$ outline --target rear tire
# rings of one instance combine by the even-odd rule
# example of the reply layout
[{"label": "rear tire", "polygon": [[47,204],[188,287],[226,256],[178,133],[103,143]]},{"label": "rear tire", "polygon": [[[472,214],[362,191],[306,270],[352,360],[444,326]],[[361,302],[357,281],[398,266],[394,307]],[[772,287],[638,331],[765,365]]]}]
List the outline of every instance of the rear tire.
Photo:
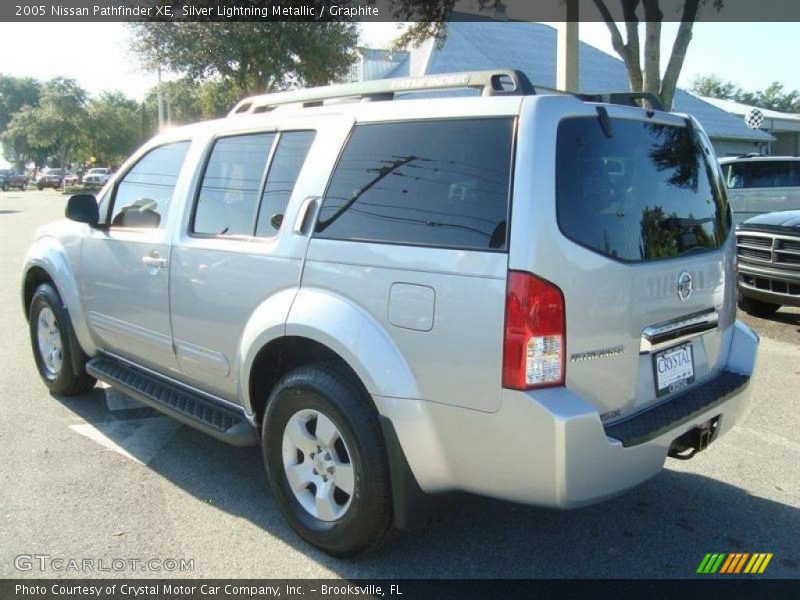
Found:
[{"label": "rear tire", "polygon": [[[97,380],[82,371],[79,375],[75,374],[72,367],[73,338],[74,334],[68,314],[56,290],[50,284],[42,284],[37,288],[30,305],[29,319],[30,339],[36,365],[43,382],[54,395],[71,396],[86,393],[94,387]],[[81,356],[81,367],[85,366],[86,356]]]},{"label": "rear tire", "polygon": [[36,186],[39,191],[43,191],[44,187],[44,186],[40,184],[36,184],[38,185]]},{"label": "rear tire", "polygon": [[737,295],[737,303],[739,308],[750,315],[760,317],[768,317],[773,315],[782,305],[762,301],[743,295],[740,290]]},{"label": "rear tire", "polygon": [[394,531],[388,458],[376,411],[363,387],[349,372],[332,362],[324,362],[298,368],[284,376],[271,393],[265,413],[262,430],[262,445],[269,481],[279,507],[295,531],[308,542],[333,556],[350,557],[375,549],[384,543]]},{"label": "rear tire", "polygon": [[4,182],[1,187],[2,187],[2,191],[6,192],[7,190],[8,192],[9,187],[7,182]]}]

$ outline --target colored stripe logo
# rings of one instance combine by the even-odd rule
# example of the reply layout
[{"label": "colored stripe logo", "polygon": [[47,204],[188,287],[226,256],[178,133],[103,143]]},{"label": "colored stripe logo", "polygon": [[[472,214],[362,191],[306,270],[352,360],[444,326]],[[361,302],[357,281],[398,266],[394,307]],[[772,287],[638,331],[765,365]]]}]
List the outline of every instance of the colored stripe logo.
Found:
[{"label": "colored stripe logo", "polygon": [[774,553],[707,553],[704,557],[697,569],[695,573],[704,574],[759,574],[764,573]]}]

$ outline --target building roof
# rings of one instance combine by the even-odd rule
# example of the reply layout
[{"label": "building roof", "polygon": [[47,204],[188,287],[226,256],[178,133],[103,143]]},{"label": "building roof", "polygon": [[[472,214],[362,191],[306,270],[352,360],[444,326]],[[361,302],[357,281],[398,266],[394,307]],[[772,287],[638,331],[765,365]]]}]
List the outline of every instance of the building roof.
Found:
[{"label": "building roof", "polygon": [[[535,85],[554,88],[556,80],[556,30],[542,23],[522,22],[473,21],[469,22],[449,22],[447,35],[442,46],[433,48],[425,72],[431,74],[501,68],[515,68],[525,72]],[[673,104],[673,111],[692,114],[701,124],[711,138],[769,142],[775,138],[763,131],[749,129],[741,119],[689,93],[678,89]],[[582,42],[579,48],[579,70],[580,92],[589,93],[629,90],[626,68],[621,60]]]},{"label": "building roof", "polygon": [[764,123],[764,127],[772,131],[800,131],[800,114],[796,113],[788,113],[766,109],[734,101],[701,96],[702,100],[719,108],[733,115],[743,117],[756,107],[761,111],[767,121]]}]

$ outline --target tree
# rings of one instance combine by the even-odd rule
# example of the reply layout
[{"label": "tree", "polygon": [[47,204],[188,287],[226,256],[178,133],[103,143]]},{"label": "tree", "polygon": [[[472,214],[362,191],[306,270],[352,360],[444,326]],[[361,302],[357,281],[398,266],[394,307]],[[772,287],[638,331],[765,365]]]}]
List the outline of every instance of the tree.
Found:
[{"label": "tree", "polygon": [[773,82],[764,90],[753,92],[742,92],[736,96],[737,101],[767,109],[785,112],[800,112],[800,91],[795,90],[784,92],[784,85],[779,82]]},{"label": "tree", "polygon": [[99,164],[118,165],[133,151],[143,138],[140,128],[139,105],[119,92],[104,92],[96,99],[90,101],[87,112],[87,136],[82,145],[83,155],[81,161],[93,155]]},{"label": "tree", "polygon": [[15,138],[23,140],[31,149],[46,149],[56,156],[59,165],[65,169],[71,155],[85,140],[87,136],[88,115],[86,110],[87,94],[74,80],[58,77],[45,83],[42,88],[38,106],[26,106],[12,115],[8,128],[10,134]]},{"label": "tree", "polygon": [[132,23],[132,48],[149,68],[159,66],[197,81],[219,78],[232,83],[238,96],[261,93],[303,85],[324,85],[343,75],[355,58],[354,50],[358,37],[357,25],[353,23],[316,23],[313,28],[304,23],[288,22],[164,22],[162,23]]},{"label": "tree", "polygon": [[17,170],[23,170],[25,164],[33,158],[40,158],[41,151],[30,147],[25,136],[9,129],[12,115],[26,106],[33,106],[38,104],[41,89],[41,85],[37,80],[30,78],[18,78],[0,74],[0,140],[3,144],[4,158],[14,162]]},{"label": "tree", "polygon": [[[667,109],[671,109],[680,73],[692,35],[693,25],[701,6],[707,4],[719,11],[723,5],[723,0],[683,0],[681,22],[662,78],[660,52],[661,26],[664,16],[659,6],[664,0],[614,0],[613,12],[610,7],[612,0],[592,0],[609,29],[613,47],[624,61],[628,75],[630,89],[634,92],[649,92],[660,98]],[[417,44],[434,34],[440,42],[446,34],[446,29],[443,25],[452,14],[456,0],[442,0],[438,2],[427,2],[423,0],[395,0],[394,16],[402,20],[417,21],[394,42],[394,47],[410,44]],[[475,7],[485,11],[493,10],[503,5],[502,0],[476,0]],[[625,25],[626,40],[622,34],[613,15],[620,8]],[[644,49],[640,41],[640,8],[643,17],[645,33]]]},{"label": "tree", "polygon": [[728,100],[734,100],[742,91],[732,82],[723,80],[715,73],[710,75],[697,75],[691,82],[690,90],[697,95]]},{"label": "tree", "polygon": [[691,91],[699,95],[723,99],[727,99],[762,108],[785,112],[800,112],[800,90],[784,91],[784,85],[779,82],[774,82],[763,90],[753,91],[744,91],[732,82],[723,80],[716,75],[700,75],[692,80]]},{"label": "tree", "polygon": [[18,78],[0,74],[0,132],[4,131],[7,127],[12,114],[20,110],[25,106],[33,106],[38,104],[41,89],[41,85],[37,80],[30,78]]},{"label": "tree", "polygon": [[[662,77],[660,52],[662,12],[659,6],[659,0],[620,0],[625,26],[627,39],[623,40],[622,35],[607,5],[608,0],[593,0],[609,29],[614,49],[622,58],[626,66],[631,90],[635,92],[649,92],[660,98],[668,110],[672,107],[678,80],[692,36],[693,26],[701,5],[709,3],[718,11],[723,7],[723,0],[684,0],[681,15],[681,20],[667,65]],[[642,5],[645,27],[645,42],[642,56],[641,51],[638,9]]]}]

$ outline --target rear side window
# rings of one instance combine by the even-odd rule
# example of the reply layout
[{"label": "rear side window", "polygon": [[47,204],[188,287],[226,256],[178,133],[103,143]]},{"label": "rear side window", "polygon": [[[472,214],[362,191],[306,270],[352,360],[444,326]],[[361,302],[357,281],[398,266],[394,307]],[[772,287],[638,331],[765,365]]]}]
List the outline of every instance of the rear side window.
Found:
[{"label": "rear side window", "polygon": [[312,131],[283,132],[279,139],[278,145],[271,163],[260,205],[256,231],[256,236],[267,237],[273,237],[280,228],[284,214],[300,172],[316,133]]},{"label": "rear side window", "polygon": [[176,183],[190,144],[189,142],[179,142],[158,147],[150,151],[143,157],[128,171],[117,185],[112,202],[111,226],[141,228],[159,228],[164,226]]},{"label": "rear side window", "polygon": [[791,164],[789,161],[754,161],[749,164],[749,181],[746,186],[755,188],[766,187],[787,187],[792,185]]},{"label": "rear side window", "polygon": [[699,144],[686,128],[633,120],[611,119],[610,138],[605,134],[597,117],[576,117],[565,119],[559,124],[557,146],[557,211],[559,226],[568,238],[599,253],[627,261],[643,261],[667,258],[705,249],[718,248],[727,237],[727,206],[714,183],[716,170],[712,168]]},{"label": "rear side window", "polygon": [[275,137],[275,133],[263,133],[222,138],[215,143],[204,174],[196,205],[193,230],[196,233],[210,235],[252,235],[257,207],[258,197],[269,154]]},{"label": "rear side window", "polygon": [[504,250],[506,246],[510,171],[514,120],[507,118],[470,119],[370,124],[357,126],[337,166],[322,206],[316,228],[316,236],[321,238],[482,250]]}]

